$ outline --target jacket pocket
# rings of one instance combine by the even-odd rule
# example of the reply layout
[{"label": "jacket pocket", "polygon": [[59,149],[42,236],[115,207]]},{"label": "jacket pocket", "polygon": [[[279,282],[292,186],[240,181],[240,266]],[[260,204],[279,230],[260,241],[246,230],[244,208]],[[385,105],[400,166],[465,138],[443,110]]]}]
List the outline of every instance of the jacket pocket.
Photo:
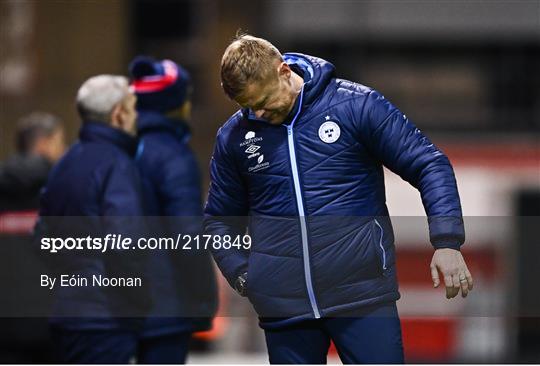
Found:
[{"label": "jacket pocket", "polygon": [[246,294],[248,299],[260,317],[286,317],[300,314],[309,311],[303,308],[308,304],[305,294],[305,287],[302,262],[300,258],[286,257],[275,256],[258,252],[251,252],[249,259],[249,264],[247,274],[247,290]]},{"label": "jacket pocket", "polygon": [[388,267],[388,258],[387,251],[385,248],[384,243],[385,235],[383,227],[376,218],[373,221],[372,242],[379,261],[381,272],[384,272]]}]

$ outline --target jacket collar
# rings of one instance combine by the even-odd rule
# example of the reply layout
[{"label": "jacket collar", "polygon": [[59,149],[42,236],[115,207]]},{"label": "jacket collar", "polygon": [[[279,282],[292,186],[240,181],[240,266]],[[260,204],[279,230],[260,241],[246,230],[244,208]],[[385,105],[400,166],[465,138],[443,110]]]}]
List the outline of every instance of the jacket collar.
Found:
[{"label": "jacket collar", "polygon": [[130,156],[134,156],[137,149],[138,139],[118,129],[109,126],[102,122],[90,121],[84,121],[79,133],[80,140],[84,142],[100,142],[114,145],[123,150]]},{"label": "jacket collar", "polygon": [[142,136],[147,133],[155,131],[162,131],[170,133],[174,135],[179,139],[185,142],[189,141],[191,134],[190,126],[183,120],[175,118],[169,118],[158,112],[142,110],[138,112],[138,118],[137,123],[139,135]]},{"label": "jacket collar", "polygon": [[291,69],[303,77],[305,83],[304,88],[303,105],[310,105],[325,89],[329,82],[335,75],[335,69],[334,65],[327,61],[317,57],[296,53],[285,53],[283,56],[286,63],[290,65]]}]

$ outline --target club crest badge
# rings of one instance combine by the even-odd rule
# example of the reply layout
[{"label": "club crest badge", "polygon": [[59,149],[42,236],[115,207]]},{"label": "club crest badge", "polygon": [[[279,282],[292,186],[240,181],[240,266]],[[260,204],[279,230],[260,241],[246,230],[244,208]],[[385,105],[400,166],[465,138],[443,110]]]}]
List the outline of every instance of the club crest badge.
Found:
[{"label": "club crest badge", "polygon": [[325,121],[320,127],[318,132],[319,136],[320,139],[324,142],[329,144],[332,143],[336,142],[339,138],[341,133],[340,128],[338,124],[332,121]]}]

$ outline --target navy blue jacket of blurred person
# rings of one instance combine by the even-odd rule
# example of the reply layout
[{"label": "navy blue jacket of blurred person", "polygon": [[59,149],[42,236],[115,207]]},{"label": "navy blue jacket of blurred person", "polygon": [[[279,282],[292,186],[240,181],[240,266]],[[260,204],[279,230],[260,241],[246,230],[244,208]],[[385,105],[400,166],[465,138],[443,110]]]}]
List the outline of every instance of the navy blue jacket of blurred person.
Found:
[{"label": "navy blue jacket of blurred person", "polygon": [[[44,112],[34,112],[18,120],[16,127],[16,153],[0,164],[0,216],[16,218],[37,214],[39,206],[39,192],[46,182],[48,174],[51,168],[64,152],[65,148],[63,123],[57,116]],[[4,300],[0,306],[0,315],[15,314],[22,309],[29,310],[33,308],[42,310],[43,315],[50,307],[51,303],[49,294],[33,291],[21,291],[21,287],[28,289],[35,286],[35,279],[48,270],[33,250],[32,237],[32,222],[28,225],[22,225],[19,232],[11,232],[0,229],[0,286],[3,290]],[[2,318],[0,320],[0,363],[49,363],[54,362],[51,345],[47,317],[17,318]],[[25,275],[20,277],[20,268],[25,268]],[[17,281],[12,280],[17,276]]]},{"label": "navy blue jacket of blurred person", "polygon": [[[40,218],[37,229],[41,236],[103,237],[107,234],[126,234],[132,236],[141,234],[140,222],[134,218],[143,216],[142,185],[139,173],[133,159],[137,146],[135,123],[136,116],[135,105],[136,97],[130,92],[127,79],[121,76],[101,75],[89,79],[80,87],[77,98],[79,113],[83,121],[78,140],[68,151],[52,170],[41,197]],[[57,280],[52,317],[50,321],[54,328],[66,330],[84,330],[123,329],[137,325],[130,321],[121,321],[125,315],[138,316],[145,315],[149,307],[148,294],[144,292],[144,286],[127,289],[109,289],[97,286],[79,287],[60,287]],[[138,276],[142,264],[141,251],[110,250],[105,253],[65,250],[50,255],[56,274],[76,274],[90,278],[94,275],[113,277]],[[63,361],[80,361],[71,359]]]},{"label": "navy blue jacket of blurred person", "polygon": [[[140,143],[136,160],[142,174],[145,202],[151,230],[158,235],[176,238],[178,234],[194,236],[201,233],[202,203],[200,174],[195,155],[188,144],[190,137],[191,94],[192,88],[190,75],[184,68],[169,60],[158,61],[145,56],[138,56],[131,62],[129,69],[133,88],[137,96],[138,128]],[[177,332],[190,332],[209,329],[217,306],[216,286],[212,262],[208,252],[194,249],[192,244],[192,250],[155,250],[150,254],[148,277],[152,279],[151,288],[154,306],[145,326],[145,336],[155,336]]]}]

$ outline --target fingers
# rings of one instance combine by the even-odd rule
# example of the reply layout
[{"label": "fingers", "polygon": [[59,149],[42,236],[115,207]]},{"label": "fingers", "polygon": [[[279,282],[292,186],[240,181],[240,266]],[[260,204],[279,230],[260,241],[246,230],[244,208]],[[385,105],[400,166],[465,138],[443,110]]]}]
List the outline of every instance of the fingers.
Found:
[{"label": "fingers", "polygon": [[465,273],[461,272],[458,277],[459,279],[461,290],[462,297],[465,298],[468,294],[468,289],[469,285]]},{"label": "fingers", "polygon": [[432,264],[430,267],[431,271],[431,275],[433,282],[434,288],[436,288],[439,286],[440,282],[438,271],[435,265]]},{"label": "fingers", "polygon": [[[446,297],[449,299],[454,297],[458,294],[461,287],[459,280],[456,275],[453,276],[449,274],[444,276],[444,280],[446,289]],[[440,280],[438,271],[435,265],[431,265],[430,267],[432,280],[435,288],[440,285]]]},{"label": "fingers", "polygon": [[460,286],[461,288],[459,276],[456,272],[455,274],[452,274],[452,281],[453,287],[459,291]]},{"label": "fingers", "polygon": [[440,285],[440,272],[444,279],[447,300],[457,296],[461,290],[462,297],[467,297],[468,293],[473,290],[473,279],[471,274],[467,267],[464,259],[459,251],[441,249],[435,251],[430,267],[432,280],[435,288]]},{"label": "fingers", "polygon": [[471,274],[468,269],[469,268],[465,268],[465,274],[468,284],[468,289],[470,292],[473,288],[473,278]]},{"label": "fingers", "polygon": [[466,267],[458,273],[450,275],[445,275],[446,293],[448,299],[455,297],[461,289],[461,294],[463,298],[467,297],[468,293],[472,290],[473,286],[473,281],[472,276]]},{"label": "fingers", "polygon": [[459,293],[459,289],[457,289],[452,286],[453,287],[446,287],[446,295],[447,299],[449,299],[453,298]]},{"label": "fingers", "polygon": [[452,298],[456,296],[459,292],[460,286],[461,288],[460,283],[457,274],[452,274],[451,276],[452,286],[449,290],[447,295],[450,296],[447,298]]},{"label": "fingers", "polygon": [[459,290],[458,288],[457,291],[454,287],[454,283],[451,274],[444,274],[444,278],[446,289],[446,297],[449,299],[455,297],[455,296]]}]

